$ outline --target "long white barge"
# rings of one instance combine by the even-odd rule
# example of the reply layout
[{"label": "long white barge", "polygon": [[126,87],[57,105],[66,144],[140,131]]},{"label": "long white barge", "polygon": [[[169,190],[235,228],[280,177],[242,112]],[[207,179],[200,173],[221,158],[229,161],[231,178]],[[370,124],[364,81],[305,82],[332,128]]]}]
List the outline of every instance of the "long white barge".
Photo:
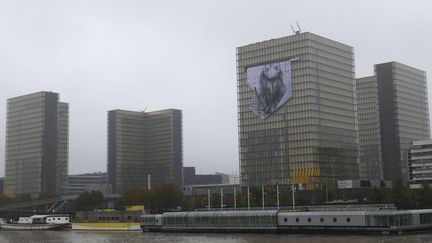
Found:
[{"label": "long white barge", "polygon": [[331,232],[370,233],[400,233],[409,231],[428,230],[432,229],[432,209],[424,209],[422,210],[399,210],[367,211],[328,211],[306,212],[296,212],[272,210],[242,211],[215,211],[193,212],[167,212],[162,214],[144,215],[141,216],[141,230],[146,231],[181,232],[287,232],[291,233],[300,232],[312,232],[327,233]]},{"label": "long white barge", "polygon": [[17,222],[0,222],[0,230],[17,230],[21,231],[23,230],[30,231],[53,230],[67,230],[71,228],[70,215],[34,215],[29,217],[20,217]]}]

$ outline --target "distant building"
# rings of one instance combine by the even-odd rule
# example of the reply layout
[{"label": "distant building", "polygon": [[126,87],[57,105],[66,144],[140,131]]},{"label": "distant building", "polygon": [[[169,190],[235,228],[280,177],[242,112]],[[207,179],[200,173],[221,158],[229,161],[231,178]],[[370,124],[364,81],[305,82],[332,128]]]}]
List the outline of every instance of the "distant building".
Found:
[{"label": "distant building", "polygon": [[409,180],[409,184],[410,188],[421,188],[423,184],[427,184],[432,187],[432,140],[424,140],[422,141],[413,141],[410,149],[408,154]]},{"label": "distant building", "polygon": [[7,104],[6,152],[5,171],[5,192],[13,194],[20,193],[31,193],[32,196],[38,196],[42,193],[46,193],[54,195],[60,194],[64,194],[67,186],[68,162],[68,155],[69,111],[68,104],[59,102],[59,94],[51,92],[38,92],[31,94],[25,95],[8,99]]},{"label": "distant building", "polygon": [[400,177],[406,182],[408,178],[408,151],[413,141],[430,139],[429,117],[426,78],[425,72],[415,68],[396,62],[389,62],[375,65],[375,76],[357,79],[357,89],[360,157],[360,179],[375,181],[393,181]]},{"label": "distant building", "polygon": [[183,161],[182,142],[182,111],[174,109],[149,112],[140,112],[121,110],[113,110],[108,112],[108,183],[113,185],[113,193],[121,193],[128,188],[139,187],[147,187],[149,174],[151,179],[151,185],[158,184],[174,184],[181,188],[183,183],[182,170]]},{"label": "distant building", "polygon": [[99,173],[89,173],[73,175],[68,175],[68,181],[67,194],[74,195],[78,195],[86,191],[100,191],[104,194],[112,194],[112,187],[107,182],[107,173],[97,172]]},{"label": "distant building", "polygon": [[224,184],[239,184],[239,175],[230,175],[222,173],[208,174],[195,174],[195,167],[183,167],[183,178],[184,176],[183,183],[185,185],[203,185]]},{"label": "distant building", "polygon": [[195,167],[183,167],[183,185],[192,185],[194,184],[195,174]]},{"label": "distant building", "polygon": [[4,192],[4,177],[1,177],[0,180],[0,194],[3,194]]},{"label": "distant building", "polygon": [[238,184],[210,184],[208,185],[185,185],[184,184],[182,193],[186,196],[193,196],[208,195],[208,191],[212,194],[218,193],[218,194],[222,191],[224,195],[230,194],[234,194],[234,190],[236,190],[236,193],[240,195],[242,191],[242,187]]},{"label": "distant building", "polygon": [[295,184],[307,189],[314,189],[325,186],[337,187],[337,180],[358,179],[358,143],[355,104],[354,56],[352,47],[308,32],[269,40],[242,46],[237,48],[237,80],[240,170],[241,186],[282,185]]}]

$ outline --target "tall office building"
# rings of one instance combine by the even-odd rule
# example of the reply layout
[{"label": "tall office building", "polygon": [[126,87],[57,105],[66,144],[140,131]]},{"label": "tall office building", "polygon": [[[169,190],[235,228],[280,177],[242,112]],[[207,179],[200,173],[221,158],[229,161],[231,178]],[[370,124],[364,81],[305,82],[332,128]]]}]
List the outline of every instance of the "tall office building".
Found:
[{"label": "tall office building", "polygon": [[424,71],[396,62],[389,62],[375,65],[375,76],[357,79],[358,117],[359,123],[360,157],[360,175],[362,179],[392,181],[400,177],[406,182],[408,178],[408,151],[413,141],[426,139],[430,138],[428,103],[426,81],[426,75]]},{"label": "tall office building", "polygon": [[108,112],[108,183],[112,185],[114,193],[120,193],[129,188],[147,186],[149,174],[151,179],[151,185],[158,184],[174,184],[181,188],[182,184],[182,114],[181,110],[169,109],[160,111],[148,112],[139,112],[120,110],[113,110]]},{"label": "tall office building", "polygon": [[60,194],[64,194],[67,185],[68,163],[68,126],[69,113],[68,104],[59,102],[59,94],[50,92],[39,92],[35,93],[8,99],[7,104],[6,152],[5,171],[5,192],[14,194],[21,193],[31,193],[32,196],[38,196],[42,193],[48,193],[53,195]]},{"label": "tall office building", "polygon": [[241,185],[246,186],[300,184],[303,188],[312,189],[323,185],[336,186],[339,179],[358,179],[358,148],[355,105],[355,89],[353,48],[344,44],[310,33],[298,33],[291,36],[255,43],[237,48],[237,76],[238,98],[239,142]]}]

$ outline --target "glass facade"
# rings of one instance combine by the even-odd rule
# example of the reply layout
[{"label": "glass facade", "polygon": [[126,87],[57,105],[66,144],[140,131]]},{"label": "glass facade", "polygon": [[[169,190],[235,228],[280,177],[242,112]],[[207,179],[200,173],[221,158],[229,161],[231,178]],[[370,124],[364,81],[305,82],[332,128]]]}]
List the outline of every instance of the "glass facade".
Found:
[{"label": "glass facade", "polygon": [[413,214],[409,212],[405,211],[401,211],[399,212],[368,212],[366,216],[367,221],[367,225],[371,227],[385,227],[404,226],[408,226],[413,224]]},{"label": "glass facade", "polygon": [[[248,186],[294,184],[301,184],[306,188],[312,189],[321,184],[337,185],[337,179],[358,179],[358,165],[357,161],[358,147],[355,116],[355,89],[353,48],[349,46],[327,39],[311,33],[302,33],[294,35],[248,45],[237,48],[237,79],[240,163],[241,185]],[[260,119],[251,109],[251,101],[254,91],[248,86],[246,69],[250,67],[284,60],[291,60],[292,98],[276,111],[264,119]]]},{"label": "glass facade", "polygon": [[381,147],[380,125],[379,118],[378,93],[377,80],[375,76],[374,76],[357,79],[357,100],[358,116],[359,138],[360,172],[360,178],[364,180],[374,180],[378,181],[383,180],[383,169]]},{"label": "glass facade", "polygon": [[5,193],[30,193],[34,197],[38,196],[42,193],[49,193],[54,195],[63,193],[66,186],[68,163],[68,104],[59,102],[59,96],[57,93],[45,92],[40,92],[8,99],[7,106],[6,152],[5,175]]},{"label": "glass facade", "polygon": [[182,212],[164,213],[162,216],[162,220],[164,229],[174,228],[178,228],[203,229],[224,229],[224,228],[232,230],[241,229],[277,229],[277,210],[264,210],[262,211],[215,211],[193,212]]},{"label": "glass facade", "polygon": [[148,183],[148,174],[151,179],[151,184],[174,184],[181,188],[182,184],[182,115],[180,110],[169,109],[160,111],[150,112],[139,112],[120,110],[109,111],[108,116],[108,181],[113,187],[114,193],[120,193],[127,188],[140,187],[145,187]]},{"label": "glass facade", "polygon": [[357,87],[360,148],[360,171],[362,179],[393,181],[400,177],[406,181],[408,180],[408,151],[413,141],[426,139],[430,138],[429,117],[426,81],[426,72],[395,62],[389,62],[375,65],[375,76],[357,79]]}]

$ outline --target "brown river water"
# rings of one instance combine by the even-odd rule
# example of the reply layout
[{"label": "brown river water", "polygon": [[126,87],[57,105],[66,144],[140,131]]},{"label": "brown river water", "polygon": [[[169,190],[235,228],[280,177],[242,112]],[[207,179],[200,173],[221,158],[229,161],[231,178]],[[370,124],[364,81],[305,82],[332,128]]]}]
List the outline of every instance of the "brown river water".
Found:
[{"label": "brown river water", "polygon": [[368,243],[372,242],[389,243],[409,243],[432,242],[432,232],[427,232],[411,234],[395,235],[349,235],[307,234],[228,234],[216,233],[212,234],[200,233],[196,234],[176,233],[153,233],[131,232],[95,232],[73,231],[46,231],[42,232],[20,231],[0,231],[0,243],[5,242],[21,243],[36,242],[46,242],[50,243],[65,242],[112,243],[150,242],[159,243],[169,242],[194,243],[202,242],[207,243],[286,243],[311,243],[315,242],[324,243]]}]

